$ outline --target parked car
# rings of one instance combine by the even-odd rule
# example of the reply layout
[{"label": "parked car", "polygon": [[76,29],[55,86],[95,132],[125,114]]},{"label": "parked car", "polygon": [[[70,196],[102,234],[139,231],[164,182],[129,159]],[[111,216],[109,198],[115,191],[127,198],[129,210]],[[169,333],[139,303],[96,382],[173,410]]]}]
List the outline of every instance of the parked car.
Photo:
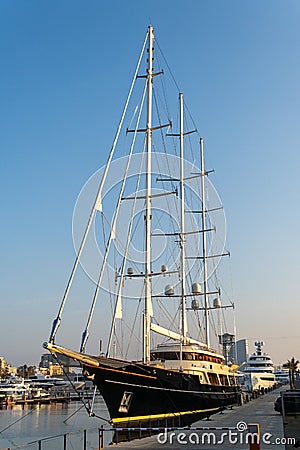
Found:
[{"label": "parked car", "polygon": [[274,405],[274,409],[276,412],[280,412],[281,415],[282,413],[282,397],[280,396],[275,400]]}]

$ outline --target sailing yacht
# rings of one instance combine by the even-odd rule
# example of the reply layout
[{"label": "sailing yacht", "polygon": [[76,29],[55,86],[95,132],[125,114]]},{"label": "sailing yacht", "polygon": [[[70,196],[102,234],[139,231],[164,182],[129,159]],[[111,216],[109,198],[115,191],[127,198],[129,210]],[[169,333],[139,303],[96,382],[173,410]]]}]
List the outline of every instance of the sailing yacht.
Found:
[{"label": "sailing yacht", "polygon": [[[178,127],[174,131],[172,120],[162,123],[162,116],[155,109],[163,96],[159,97],[155,88],[157,79],[165,76],[163,70],[154,71],[154,64],[158,62],[153,27],[149,26],[115,138],[100,180],[95,200],[82,239],[78,245],[76,259],[57,316],[54,320],[49,340],[43,346],[56,356],[64,355],[80,363],[86,380],[91,380],[103,397],[108,409],[111,423],[116,426],[131,427],[145,423],[171,425],[186,425],[215,413],[239,401],[240,390],[234,368],[226,364],[224,355],[212,348],[210,337],[210,325],[213,313],[232,306],[222,304],[220,285],[210,286],[210,279],[214,278],[218,260],[227,253],[222,251],[214,255],[209,245],[215,232],[211,216],[223,208],[208,204],[206,197],[209,171],[205,167],[203,138],[197,138],[197,155],[200,161],[200,169],[194,160],[187,162],[186,147],[191,135],[198,136],[197,130],[187,131],[183,93],[179,91],[179,108]],[[94,294],[78,352],[56,343],[64,309],[75,274],[82,259],[85,245],[92,227],[97,227],[96,216],[104,217],[105,193],[111,191],[106,186],[115,175],[115,168],[121,165],[125,170],[113,186],[118,188],[118,194],[109,196],[108,209],[114,199],[115,203],[109,222],[99,271],[96,278]],[[105,277],[113,264],[114,258],[119,258],[113,277],[114,293],[110,288],[110,298],[112,306],[112,319],[107,338],[107,351],[98,355],[87,350],[90,327],[100,291],[102,306],[108,297]],[[126,137],[132,135],[128,156],[113,167],[116,148],[134,87],[136,82],[144,82],[140,103],[133,109],[130,124],[126,131]],[[130,309],[135,300],[138,305],[136,315],[129,313],[132,323],[139,324],[140,333],[133,331],[133,324],[118,339],[118,330],[124,317],[124,303],[130,303]],[[117,352],[121,340],[136,338],[135,346],[141,357],[128,359],[126,352],[118,357]],[[134,167],[144,168],[142,175],[131,172],[129,168],[134,158],[133,149],[141,135]],[[166,141],[169,137],[177,153],[173,156],[166,151]],[[137,253],[131,243],[136,229],[138,245],[142,245],[142,250]],[[122,221],[121,216],[125,203],[132,216]],[[140,73],[143,58],[147,58],[146,72]],[[174,259],[170,267],[162,261],[164,257]],[[160,136],[162,144],[158,151],[158,141],[154,136]],[[188,198],[193,201],[194,206],[187,209]],[[154,188],[154,181],[162,184],[163,188]],[[167,211],[174,205],[175,216]],[[157,169],[157,159],[162,163],[163,168]],[[117,237],[123,233],[122,246]],[[157,220],[157,213],[163,214],[163,219]],[[166,254],[169,243],[173,249]],[[170,233],[164,229],[168,222]],[[139,125],[142,119],[146,122],[144,126]],[[138,285],[142,294],[136,293]],[[136,318],[141,312],[141,322]],[[156,238],[160,243],[152,244]],[[167,277],[168,284],[163,287]],[[162,202],[156,207],[156,201]]]}]

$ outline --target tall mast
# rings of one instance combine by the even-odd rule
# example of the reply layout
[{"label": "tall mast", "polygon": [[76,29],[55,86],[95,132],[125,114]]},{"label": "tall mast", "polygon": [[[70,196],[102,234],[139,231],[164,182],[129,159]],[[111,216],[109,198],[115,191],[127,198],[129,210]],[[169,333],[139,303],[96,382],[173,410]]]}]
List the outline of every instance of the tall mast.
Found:
[{"label": "tall mast", "polygon": [[147,81],[148,94],[147,101],[147,128],[146,132],[147,142],[146,178],[146,195],[145,228],[145,297],[144,318],[143,341],[143,362],[147,364],[150,360],[150,324],[151,302],[151,282],[150,278],[151,270],[151,240],[150,242],[151,234],[151,160],[152,138],[152,89],[153,67],[153,41],[154,37],[153,32],[153,28],[150,24],[148,28],[148,32],[149,36],[148,39],[149,44],[148,49],[148,58]]},{"label": "tall mast", "polygon": [[202,215],[202,240],[203,256],[202,254],[203,260],[203,272],[204,306],[205,332],[205,339],[207,346],[210,346],[209,329],[209,308],[208,297],[207,274],[207,260],[206,237],[205,227],[206,221],[206,213],[205,190],[205,175],[206,177],[205,168],[204,153],[203,138],[200,138],[200,143],[201,165],[201,179],[202,187],[201,191],[202,209],[201,211]]},{"label": "tall mast", "polygon": [[180,199],[181,203],[180,212],[180,223],[181,227],[180,234],[181,265],[181,331],[183,344],[186,340],[187,331],[186,308],[186,291],[185,280],[186,276],[185,271],[185,230],[184,195],[184,129],[184,109],[183,94],[179,92],[180,110]]}]

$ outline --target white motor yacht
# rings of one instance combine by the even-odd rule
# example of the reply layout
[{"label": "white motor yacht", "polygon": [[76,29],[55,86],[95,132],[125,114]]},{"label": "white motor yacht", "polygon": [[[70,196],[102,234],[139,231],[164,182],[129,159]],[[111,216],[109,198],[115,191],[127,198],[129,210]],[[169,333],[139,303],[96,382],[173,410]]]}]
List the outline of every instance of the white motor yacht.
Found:
[{"label": "white motor yacht", "polygon": [[256,341],[255,344],[256,348],[256,352],[251,355],[248,360],[244,370],[244,375],[242,381],[243,386],[247,391],[255,393],[264,393],[272,389],[276,386],[276,381],[274,371],[274,365],[272,360],[270,356],[266,353],[262,353],[262,347],[264,346],[264,342],[260,341]]}]

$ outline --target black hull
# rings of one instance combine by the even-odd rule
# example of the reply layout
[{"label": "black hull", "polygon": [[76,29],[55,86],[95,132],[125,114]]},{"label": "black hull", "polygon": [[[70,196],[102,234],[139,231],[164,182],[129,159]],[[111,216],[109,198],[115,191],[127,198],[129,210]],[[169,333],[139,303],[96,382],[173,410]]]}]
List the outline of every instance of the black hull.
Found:
[{"label": "black hull", "polygon": [[239,403],[240,390],[238,386],[218,386],[199,383],[199,376],[177,371],[162,369],[141,364],[120,363],[115,360],[106,360],[102,359],[102,363],[98,367],[84,366],[86,376],[93,379],[93,383],[97,386],[105,401],[113,424],[118,427],[156,426],[186,426],[202,418],[207,417],[229,406]]}]

